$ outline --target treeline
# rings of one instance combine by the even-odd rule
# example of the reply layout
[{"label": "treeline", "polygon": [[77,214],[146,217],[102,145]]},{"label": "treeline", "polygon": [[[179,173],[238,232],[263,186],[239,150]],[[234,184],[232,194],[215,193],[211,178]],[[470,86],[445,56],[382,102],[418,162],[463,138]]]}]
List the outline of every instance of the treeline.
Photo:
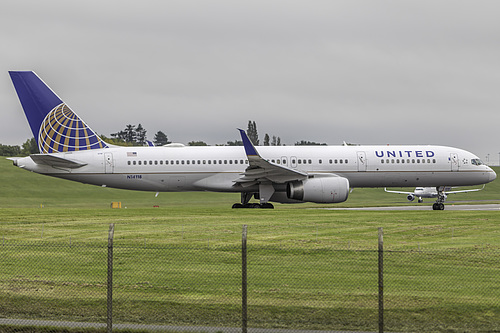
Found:
[{"label": "treeline", "polygon": [[[103,140],[110,144],[124,146],[144,146],[148,144],[147,135],[147,131],[140,123],[137,125],[127,124],[123,130],[110,134],[110,137],[99,135]],[[24,156],[39,153],[38,147],[35,139],[31,138],[20,146],[13,146],[0,144],[0,156]],[[256,122],[254,121],[248,121],[247,134],[249,138],[255,146],[259,146],[260,142]],[[262,144],[264,146],[282,146],[281,137],[274,135],[270,135],[266,132]],[[154,136],[152,141],[155,146],[162,146],[171,143],[164,131],[158,131]],[[243,146],[242,140],[235,140],[233,141],[228,141],[224,144],[216,144],[219,146]],[[296,141],[295,145],[326,145],[326,143],[320,143],[304,140]],[[187,143],[190,146],[209,146],[203,141],[191,141]]]},{"label": "treeline", "polygon": [[[141,124],[135,125],[129,124],[122,130],[118,132],[110,134],[111,138],[101,135],[101,138],[106,142],[117,145],[132,146],[142,146],[147,145],[147,131]],[[255,146],[260,145],[256,122],[254,121],[249,121],[247,131],[249,138]],[[171,143],[168,139],[167,135],[162,131],[159,131],[154,135],[153,142],[155,146],[160,146]],[[272,135],[272,140],[270,135],[266,133],[264,139],[263,146],[282,146],[280,137]],[[219,146],[243,146],[243,142],[240,140],[236,140],[232,141],[228,141],[224,144],[216,144]],[[187,143],[190,146],[209,146],[205,141],[191,141]]]},{"label": "treeline", "polygon": [[23,146],[15,145],[6,145],[0,144],[0,156],[6,156],[10,157],[21,156],[27,156],[33,154],[40,153],[35,139],[31,138],[21,145]]}]

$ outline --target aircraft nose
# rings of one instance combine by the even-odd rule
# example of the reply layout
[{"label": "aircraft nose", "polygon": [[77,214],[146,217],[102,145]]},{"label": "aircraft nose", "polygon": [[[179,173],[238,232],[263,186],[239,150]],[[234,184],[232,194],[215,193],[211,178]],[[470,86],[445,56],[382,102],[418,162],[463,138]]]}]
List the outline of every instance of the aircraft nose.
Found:
[{"label": "aircraft nose", "polygon": [[490,182],[496,179],[497,177],[497,175],[494,170],[490,168],[489,177],[489,182]]}]

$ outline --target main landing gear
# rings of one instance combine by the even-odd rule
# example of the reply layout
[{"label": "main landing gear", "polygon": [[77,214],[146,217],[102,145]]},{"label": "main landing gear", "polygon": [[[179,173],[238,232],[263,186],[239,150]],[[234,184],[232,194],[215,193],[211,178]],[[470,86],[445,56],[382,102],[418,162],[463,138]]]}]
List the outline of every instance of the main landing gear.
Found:
[{"label": "main landing gear", "polygon": [[441,186],[436,188],[438,193],[437,199],[435,203],[433,205],[433,210],[444,210],[445,206],[444,207],[444,202],[446,198],[444,194],[444,186]]},{"label": "main landing gear", "polygon": [[268,202],[266,203],[261,204],[257,203],[245,203],[247,204],[237,203],[233,204],[232,208],[234,209],[241,208],[257,208],[270,209],[274,209],[274,206],[270,203]]},{"label": "main landing gear", "polygon": [[270,209],[274,209],[274,207],[271,203],[267,202],[263,203],[249,203],[250,200],[254,194],[252,193],[241,193],[241,203],[237,203],[233,204],[232,208],[234,209],[245,208],[255,208]]}]

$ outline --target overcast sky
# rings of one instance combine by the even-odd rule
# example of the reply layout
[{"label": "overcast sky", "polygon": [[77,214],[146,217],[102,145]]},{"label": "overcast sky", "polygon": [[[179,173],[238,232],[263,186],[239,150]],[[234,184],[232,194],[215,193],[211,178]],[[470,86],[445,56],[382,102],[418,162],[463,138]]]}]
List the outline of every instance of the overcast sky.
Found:
[{"label": "overcast sky", "polygon": [[290,0],[214,1],[104,1],[2,0],[0,7],[0,96],[0,144],[20,144],[32,136],[7,72],[11,70],[33,70],[83,119],[98,133],[108,136],[130,124],[143,124],[150,139],[161,129],[171,141],[186,143],[193,140],[216,144],[239,139],[237,127],[246,129],[249,120],[256,121],[261,142],[266,133],[279,136],[286,145],[302,140],[339,144],[343,141],[365,144],[431,144],[453,146],[472,151],[485,161],[490,153],[490,162],[498,164],[500,146],[500,1],[440,1],[436,0],[394,1],[294,1]]}]

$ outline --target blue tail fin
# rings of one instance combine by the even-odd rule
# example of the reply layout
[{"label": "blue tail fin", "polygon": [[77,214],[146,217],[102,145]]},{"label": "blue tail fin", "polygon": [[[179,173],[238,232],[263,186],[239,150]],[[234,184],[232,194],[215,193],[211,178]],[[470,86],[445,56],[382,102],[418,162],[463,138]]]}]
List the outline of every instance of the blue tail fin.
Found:
[{"label": "blue tail fin", "polygon": [[100,139],[92,129],[77,115],[32,71],[10,71],[9,73],[39,148],[40,153],[49,153],[75,151],[93,149],[107,148],[106,143]]}]

